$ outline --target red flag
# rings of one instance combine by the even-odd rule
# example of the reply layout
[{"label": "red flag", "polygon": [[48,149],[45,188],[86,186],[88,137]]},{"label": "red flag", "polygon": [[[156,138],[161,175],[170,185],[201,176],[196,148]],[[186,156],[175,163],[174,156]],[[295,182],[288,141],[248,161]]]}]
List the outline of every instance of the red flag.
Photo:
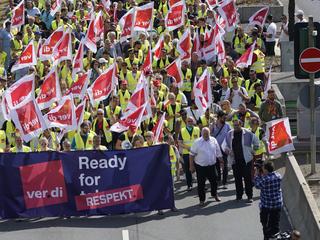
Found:
[{"label": "red flag", "polygon": [[39,136],[43,131],[47,128],[44,120],[40,110],[35,102],[33,97],[29,97],[25,103],[24,101],[23,105],[22,105],[15,109],[11,110],[11,114],[12,120],[14,123],[16,127],[20,132],[22,137],[25,142],[29,142],[32,139]]},{"label": "red flag", "polygon": [[143,72],[146,76],[151,73],[152,73],[152,55],[150,47],[147,54],[147,55],[143,64],[141,68]]},{"label": "red flag", "polygon": [[[168,3],[169,1],[169,6],[170,8],[181,1],[182,0],[169,0]],[[183,0],[183,2],[184,2],[184,1]]]},{"label": "red flag", "polygon": [[11,72],[12,72],[16,71],[20,69],[28,67],[37,65],[36,48],[35,50],[34,42],[32,39],[21,54],[19,58],[13,66],[12,65]]},{"label": "red flag", "polygon": [[119,25],[121,30],[120,38],[120,42],[122,42],[130,38],[131,38],[132,34],[133,23],[134,23],[135,8],[133,8],[127,12],[119,21]]},{"label": "red flag", "polygon": [[3,95],[6,100],[9,109],[11,110],[24,104],[25,101],[31,97],[34,97],[34,81],[35,77],[34,74],[30,74],[32,75],[27,75],[22,78],[16,82],[7,89]]},{"label": "red flag", "polygon": [[140,7],[136,7],[135,15],[134,28],[133,30],[136,31],[145,31],[152,30],[153,24],[153,20],[152,22],[153,16],[154,2],[151,2]]},{"label": "red flag", "polygon": [[215,39],[215,46],[216,52],[218,59],[218,61],[221,65],[224,64],[224,63],[226,59],[226,55],[225,51],[224,42],[223,42],[221,34],[218,34]]},{"label": "red flag", "polygon": [[45,115],[44,118],[49,129],[50,128],[57,127],[57,128],[64,129],[68,131],[71,131],[77,129],[77,125],[75,109],[72,95],[67,95],[62,98],[59,102],[59,104]]},{"label": "red flag", "polygon": [[75,77],[75,74],[83,70],[83,65],[84,49],[84,44],[83,40],[85,39],[82,39],[79,45],[78,50],[73,60],[72,76],[74,80]]},{"label": "red flag", "polygon": [[265,7],[259,10],[255,13],[249,18],[249,25],[258,25],[262,27],[263,27],[267,16],[269,11],[269,6]]},{"label": "red flag", "polygon": [[256,42],[254,42],[242,55],[236,62],[236,66],[239,68],[246,68],[252,64],[252,61],[253,53],[255,49]]},{"label": "red flag", "polygon": [[37,98],[36,97],[36,102],[38,105],[40,109],[42,109],[49,108],[52,104],[53,103],[61,98],[61,93],[59,81],[59,78],[56,67],[53,67],[51,71],[48,73],[40,87],[40,91]]},{"label": "red flag", "polygon": [[179,40],[177,44],[177,49],[180,55],[180,58],[183,60],[191,60],[191,35],[190,30],[191,29],[187,28],[184,33]]},{"label": "red flag", "polygon": [[96,39],[95,26],[94,28],[95,23],[95,19],[92,18],[89,24],[85,38],[84,44],[94,53],[98,52],[97,51]]},{"label": "red flag", "polygon": [[226,22],[226,29],[228,32],[232,31],[235,27],[238,21],[238,14],[235,5],[235,0],[224,0],[221,4],[217,9],[217,10],[220,15]]},{"label": "red flag", "polygon": [[197,81],[195,78],[194,88],[193,86],[193,91],[195,99],[195,103],[199,110],[201,114],[204,114],[207,108],[209,108],[212,103],[212,95],[210,78],[210,74],[208,70],[208,68],[207,67],[201,76]]},{"label": "red flag", "polygon": [[200,57],[201,56],[200,45],[200,41],[199,36],[197,31],[195,31],[193,39],[192,52],[198,53],[196,54]]},{"label": "red flag", "polygon": [[162,142],[163,136],[163,131],[165,119],[165,114],[164,112],[162,116],[160,120],[159,118],[156,124],[153,128],[152,131],[154,134],[154,142],[157,143]]},{"label": "red flag", "polygon": [[174,78],[176,83],[178,87],[181,87],[183,83],[183,80],[181,68],[181,60],[182,59],[178,58],[168,66],[166,67],[167,73],[170,76]]},{"label": "red flag", "polygon": [[154,57],[155,61],[156,60],[160,59],[161,51],[164,47],[164,38],[163,34],[161,34],[157,43],[153,49],[152,50]]},{"label": "red flag", "polygon": [[214,29],[209,29],[211,30],[206,30],[205,35],[204,43],[202,48],[201,51],[204,59],[208,61],[213,59],[215,55],[215,43],[214,45],[215,37],[215,33]]},{"label": "red flag", "polygon": [[184,1],[181,1],[172,6],[168,12],[165,18],[165,25],[168,31],[172,31],[184,25],[185,21],[185,5]]},{"label": "red flag", "polygon": [[70,87],[66,93],[66,95],[72,94],[74,96],[72,97],[77,97],[81,99],[85,96],[91,75],[91,70],[88,71],[88,72],[80,74],[78,74],[78,79],[75,83],[74,81],[71,87]]},{"label": "red flag", "polygon": [[212,9],[216,7],[217,5],[218,7],[219,2],[218,4],[218,0],[206,0],[207,3],[210,9]]},{"label": "red flag", "polygon": [[11,24],[11,28],[17,28],[25,24],[25,13],[24,0],[22,0],[12,11]]},{"label": "red flag", "polygon": [[104,30],[104,21],[102,13],[102,11],[99,11],[99,12],[95,19],[95,23],[94,25],[95,29],[95,33],[98,38],[101,39],[103,38]]},{"label": "red flag", "polygon": [[122,132],[128,130],[129,128],[132,130],[136,130],[140,125],[142,121],[142,118],[144,114],[147,104],[148,103],[145,103],[127,116],[123,116],[120,121],[116,123],[111,126],[110,131],[115,132]]},{"label": "red flag", "polygon": [[117,80],[116,75],[116,63],[114,63],[100,75],[88,89],[87,91],[91,102],[92,106],[95,106],[95,104],[101,101],[102,101],[108,97],[114,89],[116,85]]},{"label": "red flag", "polygon": [[64,0],[53,0],[53,4],[52,2],[51,7],[50,15],[53,16],[57,13],[56,12],[60,11],[62,5],[62,1]]},{"label": "red flag", "polygon": [[56,46],[54,49],[53,54],[54,64],[58,64],[62,61],[67,60],[72,60],[72,44],[71,33],[71,29],[68,29],[64,34],[61,40]]},{"label": "red flag", "polygon": [[269,154],[278,154],[295,150],[292,139],[290,126],[288,118],[282,118],[280,119],[274,120],[266,123],[266,135],[268,139],[267,144],[267,146]]},{"label": "red flag", "polygon": [[83,121],[84,111],[85,113],[86,100],[83,101],[83,102],[76,107],[75,111],[76,117],[76,121],[77,127],[78,129]]},{"label": "red flag", "polygon": [[47,60],[51,60],[52,54],[53,54],[53,50],[58,44],[61,40],[64,34],[64,28],[65,27],[61,26],[49,36],[41,46],[40,53],[40,60],[43,61]]}]

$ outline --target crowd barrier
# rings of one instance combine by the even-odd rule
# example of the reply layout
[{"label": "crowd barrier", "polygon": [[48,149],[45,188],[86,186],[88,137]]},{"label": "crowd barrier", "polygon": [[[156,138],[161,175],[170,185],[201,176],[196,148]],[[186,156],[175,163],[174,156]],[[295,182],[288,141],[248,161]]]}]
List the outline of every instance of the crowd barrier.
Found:
[{"label": "crowd barrier", "polygon": [[145,148],[115,151],[85,151],[63,152],[15,153],[5,153],[0,155],[0,218],[12,218],[25,217],[23,218],[93,215],[120,214],[124,213],[141,212],[164,209],[170,209],[174,207],[173,187],[168,145],[164,144]]}]

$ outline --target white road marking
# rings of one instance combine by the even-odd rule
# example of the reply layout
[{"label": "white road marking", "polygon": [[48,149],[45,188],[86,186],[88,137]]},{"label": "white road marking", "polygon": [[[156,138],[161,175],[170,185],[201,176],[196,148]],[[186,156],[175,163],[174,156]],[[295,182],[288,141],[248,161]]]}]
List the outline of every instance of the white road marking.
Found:
[{"label": "white road marking", "polygon": [[123,240],[129,240],[129,231],[127,230],[122,230],[122,236]]},{"label": "white road marking", "polygon": [[301,63],[309,63],[320,62],[320,58],[303,58],[302,60],[301,58]]}]

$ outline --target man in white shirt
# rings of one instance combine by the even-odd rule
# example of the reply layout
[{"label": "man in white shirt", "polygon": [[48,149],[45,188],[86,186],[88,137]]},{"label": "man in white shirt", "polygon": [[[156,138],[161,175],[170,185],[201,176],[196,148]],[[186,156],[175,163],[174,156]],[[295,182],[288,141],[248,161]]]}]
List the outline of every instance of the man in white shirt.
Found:
[{"label": "man in white shirt", "polygon": [[278,47],[281,47],[281,44],[284,44],[289,41],[288,24],[288,20],[287,16],[283,14],[281,18],[280,37],[279,35],[279,38]]},{"label": "man in white shirt", "polygon": [[229,101],[231,104],[231,108],[238,110],[240,103],[244,103],[245,104],[250,99],[246,90],[244,87],[239,86],[238,81],[239,80],[235,77],[234,76],[231,80],[232,84],[232,87],[228,89],[225,96],[225,100],[229,100]]},{"label": "man in white shirt", "polygon": [[274,49],[276,41],[275,37],[276,37],[277,30],[277,26],[276,25],[273,21],[273,19],[272,15],[268,15],[266,20],[269,25],[266,32],[264,34],[266,38],[266,56],[275,56],[275,52]]},{"label": "man in white shirt", "polygon": [[207,178],[210,182],[211,188],[211,195],[217,202],[221,201],[217,194],[217,176],[216,169],[217,159],[223,164],[222,154],[219,145],[217,141],[214,137],[210,136],[210,132],[209,128],[205,127],[202,130],[202,136],[195,141],[190,150],[190,171],[192,172],[196,171],[197,179],[198,190],[198,194],[200,202],[199,206],[204,206],[206,196],[205,188],[205,184]]},{"label": "man in white shirt", "polygon": [[295,15],[297,19],[296,23],[302,22],[306,22],[308,21],[304,18],[304,14],[303,10],[298,10],[295,14]]}]

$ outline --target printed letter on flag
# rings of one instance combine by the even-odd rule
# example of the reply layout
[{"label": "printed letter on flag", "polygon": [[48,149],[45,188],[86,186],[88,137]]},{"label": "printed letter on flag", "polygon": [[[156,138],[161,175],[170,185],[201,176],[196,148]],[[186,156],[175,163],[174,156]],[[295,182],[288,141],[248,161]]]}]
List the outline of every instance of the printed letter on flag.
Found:
[{"label": "printed letter on flag", "polygon": [[64,34],[61,40],[56,46],[53,51],[53,54],[54,64],[58,64],[62,61],[67,60],[72,60],[72,47],[71,30],[69,27],[66,32]]},{"label": "printed letter on flag", "polygon": [[87,91],[90,99],[90,101],[93,106],[97,103],[107,98],[115,87],[117,82],[116,75],[116,66],[117,65],[113,64],[101,74],[88,89]]},{"label": "printed letter on flag", "polygon": [[208,68],[207,67],[197,82],[196,78],[195,81],[193,89],[195,99],[195,103],[202,115],[203,114],[204,114],[207,108],[209,108],[212,102],[212,95],[210,78],[210,74],[208,70]]},{"label": "printed letter on flag", "polygon": [[66,95],[70,94],[70,93],[74,96],[72,97],[77,97],[81,99],[85,96],[91,75],[92,70],[89,70],[88,72],[80,74],[78,74],[78,80],[72,84],[72,85],[68,90],[66,93]]},{"label": "printed letter on flag", "polygon": [[259,10],[255,13],[249,18],[249,25],[257,25],[263,27],[265,23],[266,18],[269,11],[269,7],[265,7]]},{"label": "printed letter on flag", "polygon": [[271,121],[266,123],[266,135],[268,139],[267,145],[269,154],[278,154],[295,150],[292,139],[290,126],[288,118],[281,118],[283,119],[279,119]]},{"label": "printed letter on flag", "polygon": [[238,14],[235,5],[235,0],[224,0],[221,4],[217,9],[217,10],[220,15],[226,22],[226,29],[228,32],[232,31],[235,27],[238,21]]},{"label": "printed letter on flag", "polygon": [[67,95],[62,98],[58,105],[44,116],[44,118],[46,122],[48,128],[56,127],[58,128],[62,128],[68,131],[74,130],[77,129],[77,125],[75,109],[72,95]]},{"label": "printed letter on flag", "polygon": [[41,46],[39,57],[40,56],[40,61],[51,60],[52,54],[53,54],[53,50],[56,46],[61,40],[64,34],[64,26],[61,26],[49,36]]},{"label": "printed letter on flag", "polygon": [[36,52],[33,39],[32,41],[31,39],[30,43],[29,43],[21,54],[19,58],[16,62],[12,67],[11,72],[28,67],[37,65],[37,61]]},{"label": "printed letter on flag", "polygon": [[95,20],[93,17],[90,22],[88,27],[87,32],[84,43],[93,53],[95,53],[97,52],[96,37],[95,29],[94,24],[95,24]]},{"label": "printed letter on flag", "polygon": [[185,6],[184,1],[182,1],[175,4],[175,5],[171,7],[167,14],[165,18],[165,25],[168,31],[172,31],[184,25],[185,19]]},{"label": "printed letter on flag", "polygon": [[83,44],[84,39],[83,37],[79,45],[78,50],[73,60],[72,77],[74,79],[76,74],[79,72],[83,70],[83,65],[84,47],[84,42]]},{"label": "printed letter on flag", "polygon": [[153,14],[154,2],[152,2],[139,7],[137,7],[135,12],[134,31],[145,31],[152,30],[153,24],[153,20],[152,22],[153,16]]},{"label": "printed letter on flag", "polygon": [[86,99],[76,107],[75,111],[76,117],[76,121],[77,127],[78,129],[83,121],[83,118],[85,110],[86,103]]},{"label": "printed letter on flag", "polygon": [[56,67],[53,67],[51,71],[48,73],[40,87],[40,91],[36,100],[36,102],[41,110],[47,108],[49,108],[54,102],[59,100],[61,97],[61,92],[60,87],[59,78]]},{"label": "printed letter on flag", "polygon": [[35,102],[33,97],[30,97],[25,103],[18,108],[11,111],[11,116],[14,123],[16,127],[20,132],[24,141],[28,142],[32,139],[39,136],[43,131],[47,128],[44,120],[40,110]]},{"label": "printed letter on flag", "polygon": [[132,29],[134,21],[135,12],[135,8],[133,8],[125,14],[119,21],[119,25],[121,30],[120,38],[120,42],[123,42],[128,39],[131,38],[132,33]]},{"label": "printed letter on flag", "polygon": [[17,28],[25,24],[25,15],[24,0],[23,0],[12,10],[11,27],[12,28]]}]

